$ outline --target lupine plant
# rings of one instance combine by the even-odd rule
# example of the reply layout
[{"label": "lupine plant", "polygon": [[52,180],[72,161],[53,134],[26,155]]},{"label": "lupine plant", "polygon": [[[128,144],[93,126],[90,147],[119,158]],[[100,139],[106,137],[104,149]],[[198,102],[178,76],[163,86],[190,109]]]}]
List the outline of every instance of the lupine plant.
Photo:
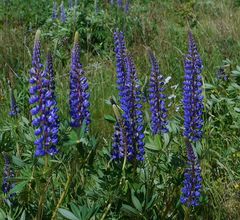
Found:
[{"label": "lupine plant", "polygon": [[199,206],[199,200],[202,180],[201,175],[201,169],[190,141],[196,142],[200,140],[202,136],[202,132],[203,120],[202,116],[203,112],[202,80],[201,71],[202,73],[202,61],[199,54],[197,50],[196,44],[194,40],[191,32],[189,32],[189,48],[188,53],[186,56],[184,65],[185,69],[184,86],[183,85],[184,95],[183,101],[184,111],[184,135],[186,139],[187,153],[187,167],[184,174],[185,178],[183,184],[181,202],[189,206]]},{"label": "lupine plant", "polygon": [[184,118],[184,136],[190,140],[195,142],[201,139],[202,135],[203,120],[202,116],[203,112],[203,107],[202,84],[202,78],[201,74],[203,66],[202,61],[199,54],[194,40],[191,32],[189,32],[189,46],[188,53],[185,58],[184,66],[185,70],[183,93]]}]

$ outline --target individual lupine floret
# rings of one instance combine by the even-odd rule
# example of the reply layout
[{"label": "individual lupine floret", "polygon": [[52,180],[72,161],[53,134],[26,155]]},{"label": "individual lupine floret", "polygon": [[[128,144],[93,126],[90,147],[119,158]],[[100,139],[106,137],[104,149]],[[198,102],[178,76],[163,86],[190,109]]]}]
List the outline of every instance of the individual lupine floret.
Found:
[{"label": "individual lupine floret", "polygon": [[57,153],[56,145],[58,141],[58,120],[56,102],[53,90],[51,89],[53,88],[50,75],[53,73],[50,55],[49,54],[46,69],[43,72],[43,65],[41,64],[40,45],[40,31],[38,30],[36,34],[34,45],[32,61],[32,67],[30,71],[31,77],[29,81],[31,85],[29,91],[31,96],[30,97],[29,102],[32,106],[31,113],[33,117],[32,124],[36,128],[34,133],[37,138],[34,143],[36,147],[35,156],[43,156],[46,154],[53,155]]},{"label": "individual lupine floret", "polygon": [[191,32],[189,32],[189,47],[188,54],[186,55],[184,64],[185,72],[183,91],[184,121],[184,136],[192,141],[198,141],[202,136],[203,119],[202,117],[203,111],[203,107],[202,84],[202,78],[201,74],[203,66],[202,61],[199,54],[194,40]]},{"label": "individual lupine floret", "polygon": [[[15,184],[11,181],[11,178],[14,178],[14,172],[12,168],[11,168],[9,156],[5,153],[3,153],[4,163],[3,175],[2,190],[4,194],[8,194],[10,190],[14,188]],[[12,194],[8,195],[8,197],[9,199],[13,197],[16,194]]]},{"label": "individual lupine floret", "polygon": [[72,59],[70,75],[70,95],[69,99],[70,109],[71,120],[70,125],[73,127],[81,127],[85,122],[86,126],[86,130],[87,130],[90,123],[90,118],[89,105],[90,107],[89,99],[90,95],[88,91],[88,82],[84,72],[82,68],[82,64],[80,62],[80,56],[79,35],[76,31],[74,41],[74,45],[72,51]]},{"label": "individual lupine floret", "polygon": [[60,8],[60,18],[62,23],[65,23],[67,18],[66,15],[66,14],[63,1],[62,2]]},{"label": "individual lupine floret", "polygon": [[191,144],[188,140],[186,140],[187,154],[188,163],[187,161],[187,168],[185,169],[183,185],[184,183],[184,185],[182,189],[182,195],[180,199],[181,203],[184,204],[189,207],[194,207],[199,205],[199,199],[201,195],[202,181],[201,173],[201,169],[198,160],[195,155],[193,148]]},{"label": "individual lupine floret", "polygon": [[52,16],[53,21],[54,20],[57,19],[57,4],[55,0],[53,3]]},{"label": "individual lupine floret", "polygon": [[165,104],[165,100],[166,96],[163,94],[164,88],[164,79],[160,72],[158,63],[155,57],[151,51],[149,51],[149,56],[151,64],[151,71],[149,89],[150,108],[151,112],[151,127],[153,135],[157,134],[164,133],[168,132],[166,119],[167,117],[167,112]]},{"label": "individual lupine floret", "polygon": [[19,109],[17,105],[13,90],[12,89],[11,87],[10,90],[10,109],[9,116],[14,117],[15,115],[16,117],[19,112]]}]

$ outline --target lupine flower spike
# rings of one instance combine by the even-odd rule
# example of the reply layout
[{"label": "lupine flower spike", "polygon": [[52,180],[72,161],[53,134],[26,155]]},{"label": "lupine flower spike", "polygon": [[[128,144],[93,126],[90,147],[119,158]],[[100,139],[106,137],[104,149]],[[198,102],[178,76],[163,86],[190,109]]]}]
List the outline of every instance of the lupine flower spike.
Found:
[{"label": "lupine flower spike", "polygon": [[166,126],[167,124],[166,117],[167,119],[167,112],[165,104],[165,100],[166,96],[163,94],[164,88],[164,79],[160,72],[158,63],[155,57],[151,51],[149,51],[149,56],[152,68],[151,69],[150,81],[149,88],[150,108],[151,112],[151,127],[153,135],[163,133],[169,132]]},{"label": "lupine flower spike", "polygon": [[14,117],[15,115],[16,117],[19,112],[19,109],[17,105],[13,90],[12,89],[11,87],[10,90],[10,109],[9,116]]},{"label": "lupine flower spike", "polygon": [[130,0],[126,0],[125,7],[124,11],[125,11],[126,14],[128,14],[130,5]]},{"label": "lupine flower spike", "polygon": [[188,53],[185,59],[185,74],[183,90],[184,90],[184,97],[183,101],[184,111],[184,136],[186,137],[186,141],[188,164],[188,168],[186,168],[184,176],[185,176],[184,183],[183,181],[184,186],[182,190],[181,202],[189,207],[199,206],[199,202],[202,178],[201,177],[201,171],[200,166],[197,159],[190,141],[196,142],[200,140],[202,136],[202,131],[203,121],[202,117],[203,111],[202,81],[202,75],[201,77],[202,67],[202,62],[195,43],[191,32],[189,32],[189,48]]},{"label": "lupine flower spike", "polygon": [[[113,147],[114,149],[113,158],[122,158],[124,154],[122,150],[127,148],[127,158],[130,160],[136,159],[142,161],[144,154],[144,145],[143,140],[144,136],[143,131],[143,117],[141,101],[140,87],[135,67],[132,59],[126,53],[126,49],[124,37],[123,33],[116,31],[114,34],[115,49],[116,57],[117,77],[117,81],[120,99],[120,106],[123,112],[122,117],[122,125],[118,122],[115,127],[115,131]],[[124,144],[122,139],[125,136]]]},{"label": "lupine flower spike", "polygon": [[188,160],[187,164],[187,168],[185,169],[183,186],[182,191],[182,195],[180,199],[181,203],[184,204],[189,207],[194,207],[199,205],[199,200],[201,193],[202,184],[201,169],[198,161],[193,150],[191,143],[187,140],[186,139],[187,155]]},{"label": "lupine flower spike", "polygon": [[113,141],[112,148],[113,146],[112,157],[114,159],[118,159],[126,157],[127,159],[128,155],[127,148],[127,140],[126,131],[123,122],[122,118],[119,113],[118,108],[115,103],[112,103],[113,110],[115,114],[117,121],[114,127]]},{"label": "lupine flower spike", "polygon": [[189,49],[184,62],[185,72],[183,91],[184,121],[184,136],[192,141],[197,141],[201,139],[202,135],[203,120],[202,116],[203,112],[203,107],[202,84],[202,78],[201,74],[203,66],[202,61],[199,54],[194,40],[191,32],[189,32]]},{"label": "lupine flower spike", "polygon": [[217,72],[217,76],[218,80],[220,80],[227,81],[228,80],[228,76],[225,71],[224,68],[225,67],[220,67]]},{"label": "lupine flower spike", "polygon": [[90,123],[90,118],[89,105],[90,107],[89,99],[90,93],[89,95],[88,88],[88,82],[80,62],[80,56],[79,35],[76,31],[74,41],[74,45],[72,51],[72,59],[70,75],[70,95],[69,99],[70,109],[71,120],[70,125],[73,127],[81,127],[85,122],[86,126],[86,130],[87,130]]},{"label": "lupine flower spike", "polygon": [[33,52],[32,63],[32,67],[30,71],[31,77],[29,81],[31,85],[29,92],[31,96],[30,97],[29,102],[32,106],[31,113],[33,117],[32,124],[36,128],[34,132],[37,138],[34,143],[36,146],[35,156],[43,156],[46,154],[53,155],[57,153],[56,145],[58,142],[58,120],[56,102],[54,93],[53,88],[54,88],[52,64],[51,55],[48,55],[47,65],[45,70],[43,72],[43,65],[41,64],[40,45],[40,30],[38,30],[36,34]]},{"label": "lupine flower spike", "polygon": [[131,159],[133,155],[137,160],[142,161],[144,160],[144,143],[143,141],[144,137],[143,116],[141,100],[141,90],[136,70],[135,66],[131,57],[127,56],[126,58],[127,80],[125,91],[126,96],[123,98],[122,102],[121,107],[124,112],[122,116],[124,118],[125,126],[127,131],[128,137],[128,147],[129,159]]},{"label": "lupine flower spike", "polygon": [[53,3],[52,16],[53,21],[54,20],[57,19],[57,4],[55,0]]},{"label": "lupine flower spike", "polygon": [[61,12],[60,16],[61,22],[64,23],[66,22],[66,14],[63,1],[62,2],[60,8],[60,14]]},{"label": "lupine flower spike", "polygon": [[[10,190],[14,188],[15,184],[13,182],[12,184],[11,178],[15,177],[13,169],[11,168],[9,156],[5,153],[3,153],[4,163],[3,179],[2,186],[2,190],[4,194],[5,194],[9,193]],[[16,194],[11,194],[7,197],[10,199]]]},{"label": "lupine flower spike", "polygon": [[117,4],[119,8],[122,8],[123,6],[123,0],[117,0]]},{"label": "lupine flower spike", "polygon": [[72,0],[68,0],[68,4],[70,9],[73,7],[73,3]]},{"label": "lupine flower spike", "polygon": [[110,0],[110,3],[113,7],[114,3],[114,0]]}]

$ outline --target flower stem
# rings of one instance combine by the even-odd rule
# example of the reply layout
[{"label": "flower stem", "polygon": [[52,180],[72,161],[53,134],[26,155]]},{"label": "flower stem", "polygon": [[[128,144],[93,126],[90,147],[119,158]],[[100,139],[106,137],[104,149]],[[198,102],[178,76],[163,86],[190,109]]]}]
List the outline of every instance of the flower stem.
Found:
[{"label": "flower stem", "polygon": [[57,212],[61,205],[67,193],[70,186],[71,181],[72,179],[72,175],[70,175],[72,174],[68,175],[66,184],[64,188],[64,190],[58,202],[57,206],[56,206],[54,211],[53,212],[51,220],[56,220],[57,218]]}]

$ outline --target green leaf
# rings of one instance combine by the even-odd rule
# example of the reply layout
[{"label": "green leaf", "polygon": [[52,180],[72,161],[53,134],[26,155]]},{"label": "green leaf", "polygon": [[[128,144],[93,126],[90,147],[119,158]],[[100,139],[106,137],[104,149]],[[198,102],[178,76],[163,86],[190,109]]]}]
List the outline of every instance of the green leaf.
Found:
[{"label": "green leaf", "polygon": [[28,183],[28,181],[23,181],[19,183],[10,190],[9,194],[18,193],[22,191]]},{"label": "green leaf", "polygon": [[134,208],[126,204],[123,204],[121,208],[121,210],[131,215],[138,215],[139,212],[137,212],[139,211]]},{"label": "green leaf", "polygon": [[0,219],[5,219],[6,217],[6,215],[4,211],[0,208]]},{"label": "green leaf", "polygon": [[26,218],[26,214],[25,210],[24,210],[21,216],[20,220],[25,220]]},{"label": "green leaf", "polygon": [[59,208],[58,210],[61,215],[70,220],[79,220],[73,213],[65,209]]},{"label": "green leaf", "polygon": [[29,125],[29,120],[26,118],[22,116],[22,120],[25,125]]},{"label": "green leaf", "polygon": [[116,119],[111,115],[104,115],[104,119],[107,121],[111,123],[115,123],[116,121]]},{"label": "green leaf", "polygon": [[214,85],[206,83],[204,83],[203,87],[205,88],[203,89],[210,90],[217,88],[214,86]]},{"label": "green leaf", "polygon": [[134,191],[131,191],[131,195],[132,201],[136,209],[140,212],[142,212],[142,206],[140,202],[136,196],[134,195]]},{"label": "green leaf", "polygon": [[13,163],[20,167],[23,167],[25,165],[24,161],[19,158],[15,156],[12,156],[12,159]]},{"label": "green leaf", "polygon": [[160,146],[152,143],[146,143],[145,146],[148,150],[155,151],[160,151],[161,147],[160,149]]},{"label": "green leaf", "polygon": [[164,147],[168,146],[169,142],[170,142],[170,138],[168,133],[164,133],[163,135],[164,141]]}]

